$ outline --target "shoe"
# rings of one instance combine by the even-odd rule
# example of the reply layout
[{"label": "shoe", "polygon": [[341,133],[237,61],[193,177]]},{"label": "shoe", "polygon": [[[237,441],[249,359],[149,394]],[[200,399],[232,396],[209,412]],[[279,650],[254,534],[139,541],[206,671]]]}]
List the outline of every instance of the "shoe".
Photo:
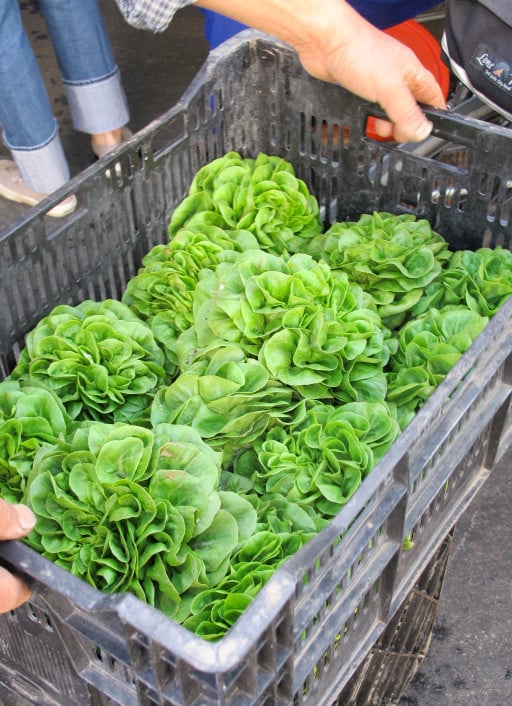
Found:
[{"label": "shoe", "polygon": [[[48,196],[48,194],[36,192],[32,189],[24,182],[18,169],[13,161],[9,160],[0,160],[0,196],[12,201],[30,206],[34,206],[38,204]],[[72,213],[77,208],[77,199],[73,194],[65,199],[48,211],[46,215],[53,217],[63,217]]]},{"label": "shoe", "polygon": [[[91,147],[93,152],[97,159],[99,159],[107,155],[121,144],[125,142],[133,136],[133,134],[129,128],[125,126],[126,127],[121,128],[121,134],[122,138],[120,142],[113,145],[95,145],[91,138]],[[114,168],[115,174],[118,178],[122,176],[122,168],[120,162],[116,162]],[[105,172],[106,179],[111,179],[111,172],[109,168]]]},{"label": "shoe", "polygon": [[103,157],[108,154],[114,149],[131,138],[133,134],[129,128],[125,126],[126,127],[121,128],[121,142],[117,143],[113,145],[97,145],[91,140],[91,147],[93,152],[98,159]]}]

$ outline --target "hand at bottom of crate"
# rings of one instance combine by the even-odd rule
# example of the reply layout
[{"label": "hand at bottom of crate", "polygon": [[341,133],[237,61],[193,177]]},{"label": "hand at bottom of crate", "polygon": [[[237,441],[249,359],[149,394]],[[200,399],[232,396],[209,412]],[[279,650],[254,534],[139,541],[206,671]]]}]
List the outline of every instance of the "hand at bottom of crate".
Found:
[{"label": "hand at bottom of crate", "polygon": [[[23,504],[12,504],[0,498],[0,540],[9,540],[18,539],[28,534],[35,524],[35,518],[31,510]],[[13,610],[30,598],[31,592],[27,585],[18,577],[3,567],[0,567],[0,614]]]}]

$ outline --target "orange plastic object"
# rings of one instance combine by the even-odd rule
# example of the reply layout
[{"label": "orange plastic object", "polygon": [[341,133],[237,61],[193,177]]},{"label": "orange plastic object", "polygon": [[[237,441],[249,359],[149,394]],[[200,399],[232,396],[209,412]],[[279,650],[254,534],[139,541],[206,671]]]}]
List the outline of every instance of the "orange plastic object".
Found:
[{"label": "orange plastic object", "polygon": [[[430,31],[426,29],[423,25],[415,20],[409,20],[382,31],[393,37],[412,49],[425,67],[429,69],[437,80],[446,99],[448,95],[450,82],[450,73],[448,67],[442,62],[440,44]],[[368,121],[366,134],[373,139],[380,140],[390,140],[394,138],[382,138],[374,130],[374,118],[370,117]]]}]

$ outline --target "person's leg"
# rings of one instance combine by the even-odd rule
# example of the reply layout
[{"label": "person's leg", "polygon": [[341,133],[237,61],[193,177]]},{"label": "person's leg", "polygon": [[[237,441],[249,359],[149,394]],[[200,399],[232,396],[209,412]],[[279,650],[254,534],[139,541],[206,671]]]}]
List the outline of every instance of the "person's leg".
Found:
[{"label": "person's leg", "polygon": [[39,5],[45,19],[56,55],[69,104],[75,129],[93,135],[93,144],[115,144],[121,141],[121,128],[127,124],[129,115],[125,94],[121,82],[119,70],[115,62],[111,45],[97,0],[39,0]]},{"label": "person's leg", "polygon": [[0,5],[0,124],[3,130],[3,138],[6,145],[10,150],[23,179],[32,189],[43,194],[49,193],[64,184],[69,178],[69,170],[59,137],[57,124],[54,118],[44,83],[35,57],[23,27],[18,0],[1,0]]}]

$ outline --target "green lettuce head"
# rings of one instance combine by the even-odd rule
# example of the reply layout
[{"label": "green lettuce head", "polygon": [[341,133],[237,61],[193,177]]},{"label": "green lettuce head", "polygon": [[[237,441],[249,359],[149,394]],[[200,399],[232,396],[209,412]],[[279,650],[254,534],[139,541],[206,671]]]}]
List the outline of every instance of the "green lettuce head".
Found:
[{"label": "green lettuce head", "polygon": [[464,305],[481,316],[492,317],[512,294],[512,252],[501,247],[491,248],[481,248],[475,251],[461,250],[453,253],[447,266],[439,279],[426,287],[424,294],[412,311],[413,315],[418,316],[426,312],[433,307],[439,309],[449,305]]},{"label": "green lettuce head", "polygon": [[254,451],[243,454],[237,459],[234,472],[246,477],[248,468],[253,467],[252,478],[256,492],[262,496],[277,494],[284,496],[289,502],[304,508],[312,507],[323,519],[333,517],[349,499],[359,486],[361,482],[396,439],[400,432],[394,408],[383,401],[370,403],[364,402],[347,403],[336,407],[322,404],[314,405],[293,424],[287,427],[278,426],[270,430],[266,437],[256,442]]},{"label": "green lettuce head", "polygon": [[237,152],[230,152],[199,169],[193,181],[188,195],[177,208],[172,217],[169,229],[170,239],[183,227],[192,228],[207,222],[225,229],[241,229],[251,232],[256,238],[261,249],[277,254],[285,254],[289,252],[300,252],[306,242],[321,231],[322,225],[318,203],[303,181],[296,177],[292,165],[282,158],[261,153],[254,159],[242,158]]},{"label": "green lettuce head", "polygon": [[155,396],[151,411],[151,420],[154,425],[164,422],[191,426],[215,449],[222,450],[225,463],[229,463],[231,454],[250,444],[277,421],[289,419],[297,404],[292,389],[271,378],[269,372],[257,359],[248,357],[240,347],[219,345],[199,356],[168,386],[161,387]]},{"label": "green lettuce head", "polygon": [[229,573],[213,588],[200,592],[191,602],[191,615],[184,621],[184,626],[206,640],[215,641],[221,639],[238,619],[278,568],[288,556],[299,548],[295,542],[291,548],[288,536],[279,535],[269,531],[261,530],[249,537],[233,559]]},{"label": "green lettuce head", "polygon": [[72,425],[63,405],[58,396],[49,389],[33,384],[29,381],[19,381],[8,379],[0,382],[0,497],[15,504],[22,501],[27,479],[36,455],[41,446],[56,444],[67,435]]},{"label": "green lettuce head", "polygon": [[196,592],[214,585],[228,570],[231,555],[242,541],[254,532],[256,517],[252,504],[233,493],[217,490],[220,471],[220,456],[204,443],[193,429],[177,425],[159,425],[153,430],[122,423],[107,424],[87,421],[63,445],[41,448],[35,459],[28,481],[24,499],[37,515],[37,524],[25,541],[44,556],[106,593],[130,592],[178,620],[189,614],[188,606]]},{"label": "green lettuce head", "polygon": [[32,380],[49,388],[57,394],[71,418],[75,420],[95,419],[99,421],[135,421],[145,417],[156,388],[165,381],[164,356],[149,327],[134,314],[127,305],[115,300],[106,300],[101,302],[85,301],[74,307],[66,305],[57,306],[47,317],[43,318],[27,336],[26,345],[12,374],[13,379]]},{"label": "green lettuce head", "polygon": [[448,305],[439,310],[434,308],[427,313],[408,322],[399,331],[397,352],[390,358],[390,372],[388,376],[388,389],[387,400],[396,404],[401,427],[405,427],[428,398],[487,325],[488,319],[462,305]]},{"label": "green lettuce head", "polygon": [[252,249],[239,256],[234,262],[222,263],[198,284],[194,298],[194,328],[183,334],[186,344],[178,340],[177,349],[206,349],[220,341],[238,346],[250,356],[257,357],[274,379],[295,389],[301,396],[314,399],[369,400],[384,399],[387,384],[383,370],[389,356],[389,332],[382,324],[371,297],[364,294],[360,287],[350,282],[345,272],[332,273],[329,266],[306,255],[295,254],[287,259]]},{"label": "green lettuce head", "polygon": [[346,272],[349,278],[373,296],[383,322],[390,328],[395,328],[404,322],[408,314],[421,297],[425,288],[440,276],[444,262],[450,257],[447,241],[433,231],[428,221],[406,214],[398,216],[382,212],[362,215],[357,222],[335,222],[325,234],[320,235],[309,242],[306,251],[318,259],[323,258],[334,269]]},{"label": "green lettuce head", "polygon": [[142,268],[128,283],[122,299],[139,317],[148,323],[156,339],[166,353],[166,369],[171,375],[176,372],[177,361],[175,351],[177,336],[193,324],[192,307],[194,292],[198,282],[208,270],[215,269],[219,262],[233,259],[239,251],[257,247],[257,242],[253,235],[246,231],[225,231],[216,226],[204,225],[201,229],[198,224],[195,231],[183,229],[177,232],[171,242],[165,245],[156,245],[144,258]]}]

